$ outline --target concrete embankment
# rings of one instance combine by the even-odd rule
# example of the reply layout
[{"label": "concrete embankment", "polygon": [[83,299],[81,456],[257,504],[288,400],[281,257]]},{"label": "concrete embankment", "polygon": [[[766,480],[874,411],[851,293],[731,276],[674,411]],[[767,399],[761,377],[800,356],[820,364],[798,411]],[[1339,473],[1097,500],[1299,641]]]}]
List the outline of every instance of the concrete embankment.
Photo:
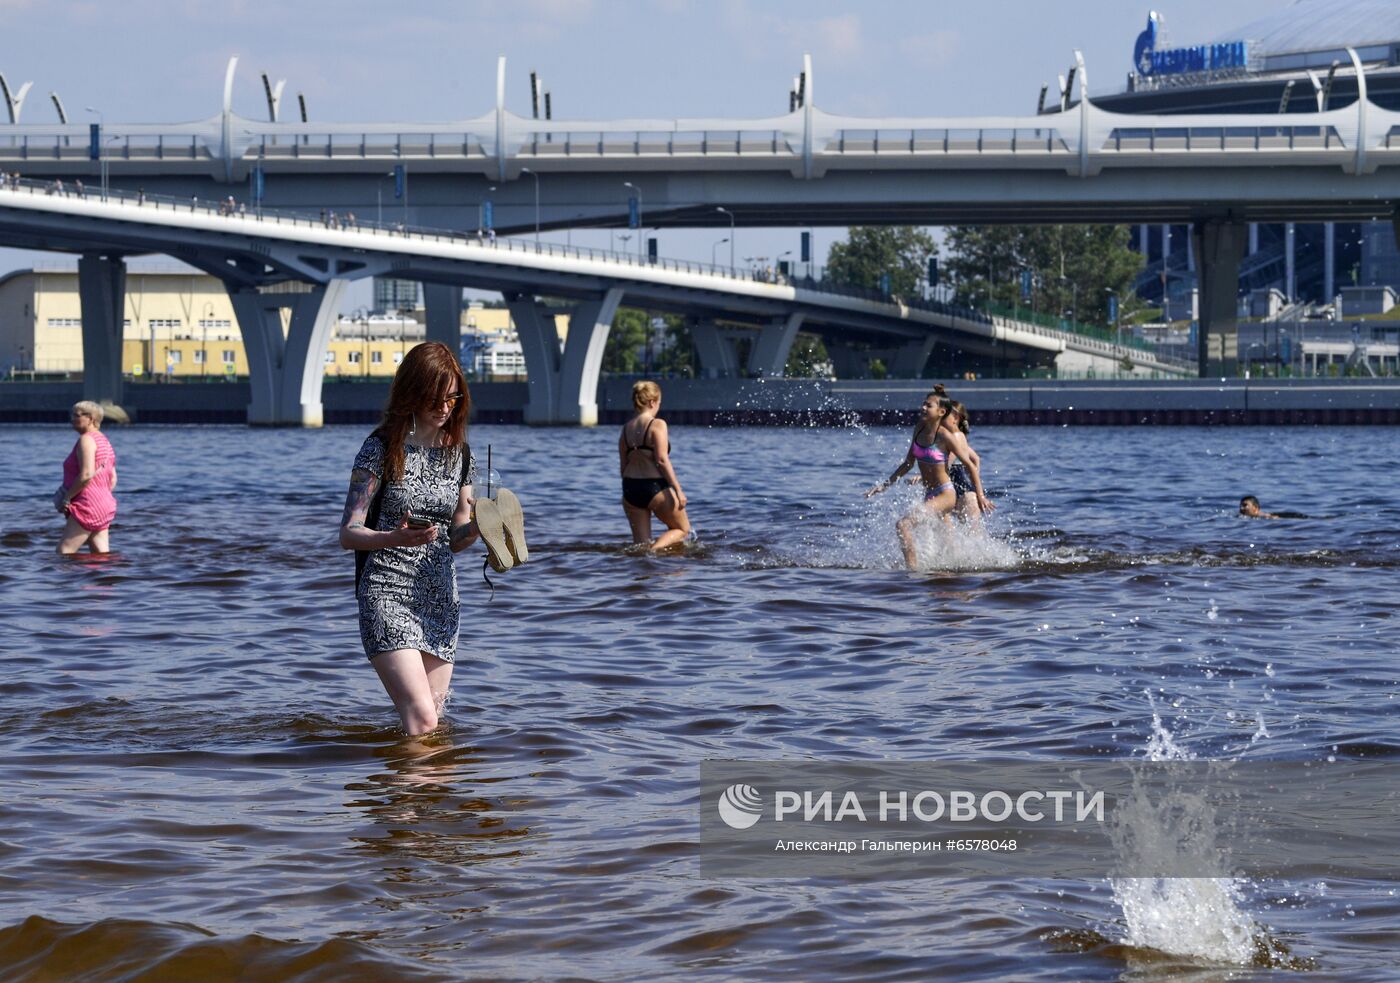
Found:
[{"label": "concrete embankment", "polygon": [[[1169,425],[1400,424],[1400,378],[1354,379],[1303,379],[1271,380],[1017,380],[943,381],[950,394],[966,404],[979,425]],[[779,423],[912,422],[915,411],[937,380],[831,381],[779,380],[663,380],[663,415],[679,423],[757,425]],[[611,421],[623,420],[630,410],[629,383],[607,379],[600,394],[600,416]]]},{"label": "concrete embankment", "polygon": [[[1173,425],[1400,424],[1400,378],[1306,379],[1272,380],[1016,380],[946,381],[950,393],[967,404],[979,425]],[[711,425],[842,425],[855,422],[907,423],[935,380],[714,380],[662,379],[665,417],[676,423]],[[137,423],[243,423],[250,393],[247,383],[128,384],[123,402]],[[0,383],[0,422],[66,422],[69,407],[81,397],[81,383]],[[387,383],[328,383],[322,392],[326,423],[373,423],[388,393]],[[473,383],[473,420],[494,423],[522,422],[528,393],[524,382]],[[605,379],[599,388],[599,418],[604,423],[621,422],[631,411],[629,379]]]}]

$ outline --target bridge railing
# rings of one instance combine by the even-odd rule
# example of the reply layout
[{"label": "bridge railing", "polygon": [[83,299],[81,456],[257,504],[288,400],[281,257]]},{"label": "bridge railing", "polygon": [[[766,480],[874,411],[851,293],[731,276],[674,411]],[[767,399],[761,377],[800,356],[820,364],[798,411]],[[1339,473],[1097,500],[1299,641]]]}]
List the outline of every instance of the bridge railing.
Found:
[{"label": "bridge railing", "polygon": [[[580,124],[562,123],[511,133],[507,157],[529,161],[546,159],[760,157],[796,159],[802,156],[801,134],[768,125],[707,130],[579,128]],[[827,159],[858,155],[948,158],[988,155],[1065,159],[1078,153],[1078,130],[1048,123],[1044,126],[965,128],[841,128],[814,133],[813,154]],[[279,131],[243,130],[238,141],[240,159],[249,162],[284,159],[485,160],[495,158],[495,134],[462,128],[392,131],[341,129],[300,133]],[[1251,126],[1118,126],[1092,151],[1096,154],[1353,151],[1334,125],[1269,125]],[[146,126],[127,132],[105,130],[103,156],[112,161],[158,160],[211,162],[223,153],[209,134],[186,131],[163,133]],[[89,159],[88,134],[74,131],[0,133],[0,161],[81,161]],[[1400,149],[1400,126],[1391,127],[1378,150]]]},{"label": "bridge railing", "polygon": [[[108,160],[214,160],[215,153],[197,134],[128,134],[107,136],[101,153]],[[0,136],[0,161],[90,161],[90,147],[87,135],[34,135],[23,133]]]},{"label": "bridge railing", "polygon": [[991,153],[1009,153],[1068,154],[1075,151],[1072,142],[1055,126],[1043,127],[963,129],[955,128],[929,129],[866,129],[844,128],[837,130],[833,138],[817,148],[820,153],[839,154],[957,155]]},{"label": "bridge railing", "polygon": [[1120,127],[1113,129],[1101,150],[1119,152],[1149,152],[1182,151],[1196,152],[1330,150],[1349,150],[1335,127],[1331,126],[1279,126],[1150,127]]}]

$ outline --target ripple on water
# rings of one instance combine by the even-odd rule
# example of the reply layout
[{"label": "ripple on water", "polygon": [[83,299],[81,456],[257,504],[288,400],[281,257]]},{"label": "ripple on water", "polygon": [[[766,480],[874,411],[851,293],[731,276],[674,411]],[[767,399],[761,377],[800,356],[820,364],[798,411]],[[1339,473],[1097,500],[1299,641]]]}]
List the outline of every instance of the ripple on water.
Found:
[{"label": "ripple on water", "polygon": [[[1273,974],[1312,966],[1308,978],[1383,979],[1392,967],[1400,905],[1382,883],[1248,885],[1230,904],[1256,927],[1251,952],[1231,963],[1182,949],[1185,930],[1138,934],[1107,881],[711,882],[698,874],[696,774],[704,758],[849,760],[1131,756],[1168,731],[1176,745],[1206,756],[1396,757],[1394,619],[1385,579],[1400,562],[1400,491],[1368,477],[1397,471],[1400,447],[1389,430],[976,429],[998,507],[982,534],[930,524],[919,531],[920,570],[905,571],[893,525],[919,498],[912,487],[860,498],[908,447],[904,430],[672,430],[699,542],[656,558],[629,548],[616,490],[616,432],[474,427],[530,514],[532,562],[482,589],[477,550],[459,558],[463,632],[446,728],[427,739],[404,740],[357,638],[349,556],[334,543],[348,469],[364,427],[304,432],[172,427],[114,431],[124,481],[113,558],[60,559],[50,552],[58,528],[44,498],[73,436],[59,427],[5,428],[0,487],[0,614],[7,673],[1,685],[0,905],[14,917],[0,932],[5,977],[374,979],[549,978],[1107,979]],[[1324,520],[1250,524],[1229,514],[1243,489],[1289,508],[1299,452],[1325,457],[1337,482]],[[225,456],[221,483],[195,473],[213,442]],[[1192,489],[1163,494],[1162,470],[1193,475]],[[1234,916],[1220,907],[1202,925],[1218,935]]]}]

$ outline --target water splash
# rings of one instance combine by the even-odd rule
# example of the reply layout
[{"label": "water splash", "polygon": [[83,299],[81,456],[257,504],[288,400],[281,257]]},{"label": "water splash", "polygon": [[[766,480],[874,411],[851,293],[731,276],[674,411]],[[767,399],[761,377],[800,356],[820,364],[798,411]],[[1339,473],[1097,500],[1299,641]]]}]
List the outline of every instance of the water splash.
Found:
[{"label": "water splash", "polygon": [[[1244,882],[1238,878],[1111,878],[1114,901],[1121,907],[1125,924],[1124,945],[1217,963],[1249,965],[1274,948],[1254,921],[1242,908]],[[1175,828],[1130,830],[1136,845],[1169,842],[1174,846],[1208,853],[1217,851],[1212,817],[1201,806],[1172,813]],[[1144,752],[1148,761],[1182,761],[1194,759],[1165,725],[1150,691],[1146,693],[1152,713],[1152,731]],[[1148,810],[1136,817],[1139,824],[1150,819],[1161,821],[1166,812]]]},{"label": "water splash", "polygon": [[[774,559],[800,566],[896,570],[906,568],[896,528],[897,522],[916,507],[923,493],[911,485],[849,507],[817,524],[798,545]],[[947,524],[931,517],[915,528],[916,570],[926,572],[1004,570],[1019,568],[1028,558],[1041,552],[1041,548],[1028,543],[1018,544],[1007,538],[1000,526],[990,522],[970,523],[957,519]]]}]

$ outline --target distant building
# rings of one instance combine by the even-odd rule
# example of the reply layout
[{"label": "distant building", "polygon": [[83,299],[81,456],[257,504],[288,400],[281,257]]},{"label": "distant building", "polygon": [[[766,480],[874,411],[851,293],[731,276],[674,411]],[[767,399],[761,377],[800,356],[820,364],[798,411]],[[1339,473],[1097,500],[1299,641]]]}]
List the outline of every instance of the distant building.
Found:
[{"label": "distant building", "polygon": [[375,276],[373,280],[373,305],[376,313],[387,313],[415,310],[419,305],[420,285],[417,281]]},{"label": "distant building", "polygon": [[[131,378],[247,377],[249,370],[241,334],[223,282],[214,277],[169,264],[143,266],[133,261],[126,277],[123,354],[123,373]],[[20,269],[0,277],[0,373],[79,377],[83,371],[82,316],[76,264]],[[425,339],[424,309],[414,306],[400,313],[340,317],[328,345],[323,368],[328,379],[391,377],[407,351]],[[462,309],[460,351],[465,366],[475,378],[525,377],[524,355],[508,310],[474,302]],[[303,284],[291,282],[267,288],[269,293],[295,293],[306,289]],[[568,316],[555,317],[561,345],[567,334]],[[283,331],[289,323],[290,311],[284,310]]]},{"label": "distant building", "polygon": [[[128,375],[247,375],[248,368],[234,314],[223,282],[206,274],[169,267],[145,267],[132,263],[126,277],[123,331],[123,368]],[[83,367],[82,320],[76,266],[53,265],[15,271],[0,277],[0,368],[47,374],[80,374]]]},{"label": "distant building", "polygon": [[[1400,110],[1400,5],[1391,0],[1298,0],[1264,16],[1212,37],[1197,33],[1187,21],[1168,21],[1142,7],[1144,28],[1133,43],[1124,38],[1122,64],[1129,69],[1123,91],[1094,93],[1090,98],[1099,109],[1125,114],[1276,114],[1285,126],[1290,114],[1356,106],[1358,81],[1348,49],[1354,50],[1364,68],[1369,100],[1387,110]],[[1380,221],[1367,223],[1258,223],[1250,226],[1248,251],[1240,267],[1240,293],[1278,289],[1287,303],[1310,302],[1331,305],[1343,286],[1400,286],[1400,258],[1387,208]],[[1141,225],[1133,228],[1132,243],[1148,263],[1135,288],[1149,302],[1180,310],[1196,285],[1196,263],[1187,226]],[[1042,110],[1051,115],[1078,105],[1078,85],[1061,94],[1049,85]]]},{"label": "distant building", "polygon": [[[515,327],[506,308],[487,308],[479,302],[472,302],[463,312],[463,346],[464,362],[476,378],[486,379],[505,376],[521,379],[526,376],[525,358]],[[554,317],[556,329],[562,346],[567,338],[569,318],[565,313]]]}]

